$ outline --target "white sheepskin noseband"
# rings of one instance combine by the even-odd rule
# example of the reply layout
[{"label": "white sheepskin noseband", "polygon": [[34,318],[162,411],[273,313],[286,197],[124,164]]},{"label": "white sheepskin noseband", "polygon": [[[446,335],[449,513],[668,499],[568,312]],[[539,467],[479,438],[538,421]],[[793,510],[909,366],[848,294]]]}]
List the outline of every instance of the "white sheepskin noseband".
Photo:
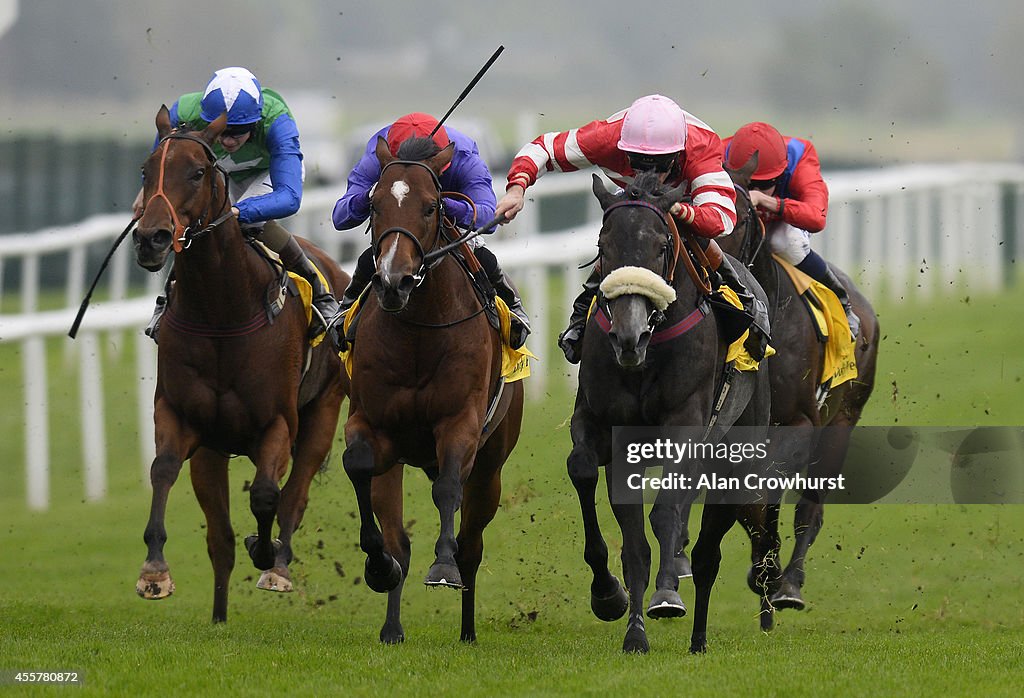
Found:
[{"label": "white sheepskin noseband", "polygon": [[664,311],[668,305],[676,300],[676,292],[661,276],[646,268],[631,266],[624,266],[613,271],[601,282],[600,289],[607,299],[612,299],[624,295],[636,294],[648,298],[658,310]]}]

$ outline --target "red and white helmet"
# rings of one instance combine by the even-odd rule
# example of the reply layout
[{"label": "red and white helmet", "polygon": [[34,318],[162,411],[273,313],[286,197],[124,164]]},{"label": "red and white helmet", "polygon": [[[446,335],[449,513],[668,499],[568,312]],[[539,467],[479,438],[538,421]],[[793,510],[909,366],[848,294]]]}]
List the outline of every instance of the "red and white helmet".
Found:
[{"label": "red and white helmet", "polygon": [[624,118],[621,132],[617,147],[622,151],[656,155],[682,152],[685,146],[687,130],[684,112],[674,101],[664,96],[655,94],[639,98],[628,109]]},{"label": "red and white helmet", "polygon": [[729,142],[726,165],[732,169],[739,169],[745,165],[754,153],[758,152],[758,163],[757,170],[752,176],[752,180],[763,181],[775,179],[785,171],[788,163],[786,143],[782,135],[771,125],[763,122],[753,122],[740,127]]}]

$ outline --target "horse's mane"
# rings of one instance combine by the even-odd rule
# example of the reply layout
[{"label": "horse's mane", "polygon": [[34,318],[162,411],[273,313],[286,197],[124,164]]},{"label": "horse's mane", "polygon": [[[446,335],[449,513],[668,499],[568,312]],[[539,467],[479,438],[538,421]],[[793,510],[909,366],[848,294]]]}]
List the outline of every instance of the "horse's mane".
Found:
[{"label": "horse's mane", "polygon": [[657,197],[663,194],[666,190],[657,172],[651,171],[640,171],[636,176],[633,181],[626,189],[624,198],[635,200],[649,200]]},{"label": "horse's mane", "polygon": [[411,137],[402,142],[399,146],[396,156],[398,159],[408,161],[424,161],[436,155],[441,149],[433,139],[428,137]]}]

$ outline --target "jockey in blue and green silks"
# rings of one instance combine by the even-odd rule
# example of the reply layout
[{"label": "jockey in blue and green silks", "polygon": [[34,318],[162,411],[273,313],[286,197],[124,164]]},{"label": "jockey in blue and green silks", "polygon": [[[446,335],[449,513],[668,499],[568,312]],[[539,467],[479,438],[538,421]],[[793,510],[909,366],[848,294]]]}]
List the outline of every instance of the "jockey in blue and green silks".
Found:
[{"label": "jockey in blue and green silks", "polygon": [[[281,96],[272,90],[263,88],[252,72],[240,67],[228,67],[216,71],[204,91],[182,95],[170,109],[171,124],[194,130],[202,130],[223,113],[227,113],[227,127],[212,146],[219,165],[228,175],[228,192],[234,214],[243,228],[278,254],[287,269],[300,275],[310,283],[313,291],[314,321],[313,333],[318,334],[331,326],[338,316],[338,304],[295,239],[277,220],[297,213],[301,202],[304,173],[297,126],[287,105]],[[155,338],[164,303],[158,299],[156,312],[146,333]],[[133,205],[134,215],[142,215],[142,191]]]}]

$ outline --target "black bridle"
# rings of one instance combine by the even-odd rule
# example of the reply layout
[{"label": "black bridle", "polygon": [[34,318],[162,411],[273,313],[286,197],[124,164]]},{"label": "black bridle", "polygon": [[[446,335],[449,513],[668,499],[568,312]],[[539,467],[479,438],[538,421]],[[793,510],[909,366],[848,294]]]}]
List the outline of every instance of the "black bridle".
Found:
[{"label": "black bridle", "polygon": [[[447,249],[440,254],[435,254],[442,239],[444,217],[443,212],[442,186],[436,173],[427,165],[420,161],[406,160],[393,160],[383,167],[381,174],[381,179],[387,169],[396,165],[421,167],[429,173],[437,191],[436,207],[437,221],[434,231],[434,239],[430,251],[425,250],[419,238],[406,228],[399,226],[392,226],[381,232],[375,239],[371,237],[371,245],[376,266],[379,257],[381,245],[386,238],[392,235],[408,238],[413,244],[420,259],[419,267],[413,275],[417,287],[422,283],[428,271],[439,263]],[[371,231],[373,226],[373,212],[371,208]]]},{"label": "black bridle", "polygon": [[747,203],[747,215],[744,225],[744,239],[740,253],[740,261],[751,269],[766,240],[766,234],[764,226],[750,198],[749,191],[744,187],[738,184],[734,184],[734,188],[743,195]]},{"label": "black bridle", "polygon": [[[655,213],[665,229],[665,242],[659,256],[663,259],[661,277],[669,286],[673,285],[675,269],[678,263],[682,248],[682,244],[678,231],[670,215],[651,203],[637,199],[629,199],[616,202],[607,207],[603,213],[602,222],[603,226],[612,212],[618,209],[639,207],[649,209]],[[666,319],[663,312],[654,308],[647,319],[648,327],[652,331]],[[600,304],[607,317],[611,320],[611,309],[604,295],[599,294]],[[588,265],[600,262],[603,256],[603,251],[599,242],[597,255]],[[606,276],[605,271],[605,265],[601,265],[602,269],[602,276]],[[671,247],[672,254],[670,259],[668,252]]]}]

